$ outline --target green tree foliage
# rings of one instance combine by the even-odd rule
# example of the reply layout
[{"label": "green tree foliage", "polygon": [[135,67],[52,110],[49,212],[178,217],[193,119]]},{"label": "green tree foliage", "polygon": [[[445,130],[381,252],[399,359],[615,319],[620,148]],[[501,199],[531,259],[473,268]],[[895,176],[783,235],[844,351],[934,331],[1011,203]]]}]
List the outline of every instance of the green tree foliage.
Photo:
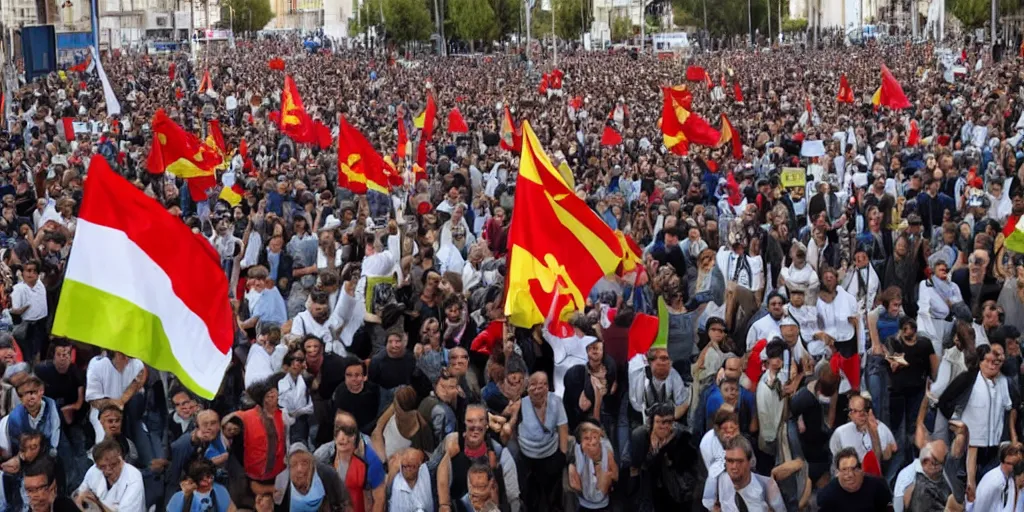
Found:
[{"label": "green tree foliage", "polygon": [[[691,23],[699,28],[703,28],[705,1],[707,4],[707,23],[709,32],[716,36],[742,34],[748,34],[748,0],[672,0],[677,25],[687,24]],[[760,29],[761,34],[766,34],[768,26],[768,17],[771,16],[771,24],[772,34],[777,32],[778,0],[770,0],[770,12],[767,0],[750,0],[750,9],[753,29]],[[788,12],[788,0],[782,0],[782,12]]]},{"label": "green tree foliage", "polygon": [[531,21],[531,37],[538,39],[550,37],[552,30],[552,11],[545,11],[539,8],[539,1],[535,6],[530,15]]},{"label": "green tree foliage", "polygon": [[359,34],[367,32],[369,28],[382,26],[381,13],[381,2],[384,0],[364,0],[359,9],[358,15],[350,23],[349,34]]},{"label": "green tree foliage", "polygon": [[448,7],[448,13],[457,35],[464,40],[470,42],[472,51],[474,41],[481,40],[489,41],[497,36],[498,28],[492,8],[487,0],[449,0]]},{"label": "green tree foliage", "polygon": [[783,32],[802,32],[806,30],[808,26],[808,20],[804,19],[791,19],[787,18],[782,21],[782,28]]},{"label": "green tree foliage", "polygon": [[501,39],[511,34],[519,32],[521,20],[524,17],[522,0],[488,0],[496,21],[497,29],[496,39]]},{"label": "green tree foliage", "polygon": [[[965,28],[972,29],[980,28],[986,26],[990,20],[991,16],[991,4],[990,0],[951,0],[947,7],[963,24]],[[999,0],[999,10],[1001,15],[1009,14],[1016,10],[1017,6],[1016,0]]]},{"label": "green tree foliage", "polygon": [[611,37],[613,42],[617,43],[621,43],[633,36],[634,31],[629,17],[622,16],[613,18],[611,28]]},{"label": "green tree foliage", "polygon": [[384,0],[384,9],[385,27],[388,38],[400,43],[412,41],[422,41],[428,39],[433,31],[433,25],[431,21],[431,15],[423,1],[419,0]]},{"label": "green tree foliage", "polygon": [[555,29],[557,36],[563,40],[578,40],[584,29],[584,22],[588,16],[584,2],[580,0],[552,0],[552,6],[555,18]]},{"label": "green tree foliage", "polygon": [[224,19],[230,20],[228,5],[234,12],[234,16],[232,30],[236,33],[240,33],[246,31],[256,31],[260,30],[272,20],[273,16],[270,5],[269,0],[225,0],[222,5],[224,5]]}]

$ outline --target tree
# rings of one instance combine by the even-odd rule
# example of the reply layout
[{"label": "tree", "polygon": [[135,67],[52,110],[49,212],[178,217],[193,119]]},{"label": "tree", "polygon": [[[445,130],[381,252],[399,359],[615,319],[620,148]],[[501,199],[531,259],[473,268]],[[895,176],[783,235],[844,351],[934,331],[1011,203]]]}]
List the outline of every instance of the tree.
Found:
[{"label": "tree", "polygon": [[[270,6],[269,0],[226,0],[222,3],[225,11],[234,10],[232,30],[237,33],[262,30],[273,18],[273,13]],[[232,17],[227,16],[229,23]]]},{"label": "tree", "polygon": [[802,32],[806,30],[808,26],[808,20],[804,19],[791,19],[787,18],[782,21],[782,32]]},{"label": "tree", "polygon": [[419,0],[384,0],[384,7],[385,28],[389,38],[399,43],[404,43],[412,41],[422,41],[428,39],[433,31],[433,26],[431,22],[431,15],[423,1]]},{"label": "tree", "polygon": [[353,36],[357,34],[364,33],[368,39],[370,28],[378,28],[378,35],[380,35],[379,29],[382,28],[381,9],[381,0],[364,0],[362,4],[359,8],[358,16],[350,22],[349,30],[349,34]]},{"label": "tree", "polygon": [[520,28],[520,24],[524,15],[522,0],[489,0],[490,5],[496,22],[497,28],[496,39],[500,39],[510,34],[517,33]]},{"label": "tree", "polygon": [[531,12],[531,37],[538,39],[542,39],[551,35],[552,31],[552,21],[553,11],[545,11],[539,8],[539,0]]},{"label": "tree", "polygon": [[462,39],[470,43],[470,52],[474,52],[474,42],[478,40],[490,41],[497,36],[498,28],[492,8],[487,0],[449,0],[449,7],[448,12],[455,29],[456,34]]},{"label": "tree", "polygon": [[621,43],[632,37],[634,33],[630,18],[626,16],[621,16],[613,19],[611,29],[611,37],[613,42]]},{"label": "tree", "polygon": [[579,39],[584,29],[585,8],[583,0],[552,0],[552,6],[555,18],[555,30],[558,37],[566,41]]},{"label": "tree", "polygon": [[[990,22],[991,14],[991,0],[951,0],[948,6],[949,11],[953,13],[963,24],[965,28],[972,29],[984,27]],[[1000,15],[1008,14],[1012,12],[1016,9],[1016,0],[999,0],[999,7]]]}]

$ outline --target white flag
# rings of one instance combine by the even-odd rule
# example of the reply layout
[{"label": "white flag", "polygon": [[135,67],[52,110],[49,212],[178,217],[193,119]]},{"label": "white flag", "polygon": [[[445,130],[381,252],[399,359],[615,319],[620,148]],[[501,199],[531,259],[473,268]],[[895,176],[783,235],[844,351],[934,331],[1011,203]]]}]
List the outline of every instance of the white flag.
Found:
[{"label": "white flag", "polygon": [[96,48],[91,46],[90,49],[93,56],[93,62],[96,66],[102,85],[104,93],[104,100],[106,104],[107,112],[109,116],[120,115],[121,111],[121,106],[110,84],[101,62]]}]

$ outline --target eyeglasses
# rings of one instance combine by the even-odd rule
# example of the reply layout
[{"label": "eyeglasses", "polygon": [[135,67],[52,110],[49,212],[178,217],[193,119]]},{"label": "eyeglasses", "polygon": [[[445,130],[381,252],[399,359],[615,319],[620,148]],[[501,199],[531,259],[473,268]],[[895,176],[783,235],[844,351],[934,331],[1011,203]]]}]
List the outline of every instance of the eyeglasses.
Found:
[{"label": "eyeglasses", "polygon": [[351,437],[356,435],[357,429],[354,425],[343,424],[341,425],[335,425],[335,435],[339,432],[344,432],[347,436]]},{"label": "eyeglasses", "polygon": [[52,486],[53,482],[52,482],[39,486],[31,487],[25,486],[26,494],[31,495],[43,492],[49,491],[51,486]]},{"label": "eyeglasses", "polygon": [[846,475],[859,473],[862,469],[859,464],[853,467],[843,468],[837,469],[837,473]]}]

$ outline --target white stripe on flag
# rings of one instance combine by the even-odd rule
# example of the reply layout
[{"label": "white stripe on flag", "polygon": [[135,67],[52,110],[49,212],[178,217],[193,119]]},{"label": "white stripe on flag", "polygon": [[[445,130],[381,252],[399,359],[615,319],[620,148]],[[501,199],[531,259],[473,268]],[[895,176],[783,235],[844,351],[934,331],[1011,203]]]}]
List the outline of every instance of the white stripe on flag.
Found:
[{"label": "white stripe on flag", "polygon": [[95,47],[89,46],[93,56],[93,62],[95,65],[102,83],[104,94],[104,99],[109,116],[120,115],[121,111],[121,107],[119,102],[115,95],[101,62],[100,57]]}]

